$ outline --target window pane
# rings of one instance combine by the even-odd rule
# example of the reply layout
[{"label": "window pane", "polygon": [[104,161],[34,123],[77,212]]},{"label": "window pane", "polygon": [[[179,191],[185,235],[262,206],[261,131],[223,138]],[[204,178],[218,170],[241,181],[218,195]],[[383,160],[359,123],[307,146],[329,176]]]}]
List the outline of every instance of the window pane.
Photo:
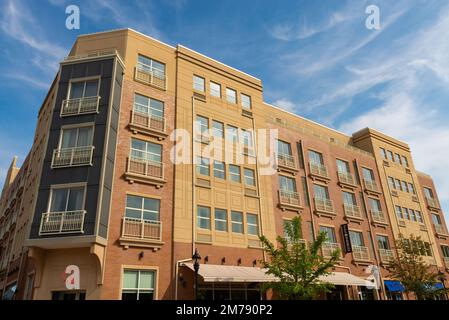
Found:
[{"label": "window pane", "polygon": [[84,188],[74,188],[70,189],[68,205],[67,206],[67,211],[71,211],[80,210],[82,209],[84,192]]},{"label": "window pane", "polygon": [[309,159],[312,164],[321,165],[323,165],[323,159],[321,154],[317,152],[310,150],[308,151],[309,157]]},{"label": "window pane", "polygon": [[146,210],[155,211],[159,211],[159,208],[160,200],[147,198],[144,198],[144,209]]},{"label": "window pane", "polygon": [[232,227],[232,232],[239,233],[243,233],[243,214],[240,212],[238,212],[232,211],[231,215]]},{"label": "window pane", "polygon": [[255,183],[254,170],[246,168],[244,169],[245,183],[246,185],[255,186]]},{"label": "window pane", "polygon": [[129,218],[138,219],[142,219],[142,211],[140,208],[139,210],[135,209],[126,208],[125,211],[125,217]]},{"label": "window pane", "polygon": [[91,127],[81,127],[83,128],[79,128],[77,145],[75,146],[79,147],[88,146],[92,145],[92,140],[93,128]]},{"label": "window pane", "polygon": [[291,192],[295,192],[297,191],[296,187],[296,183],[294,179],[292,178],[287,177],[283,176],[279,176],[279,186],[280,190]]},{"label": "window pane", "polygon": [[204,92],[205,90],[205,82],[204,78],[197,76],[194,75],[193,78],[193,88],[198,91]]},{"label": "window pane", "polygon": [[199,228],[208,229],[210,230],[211,229],[210,220],[210,209],[211,208],[198,206],[197,211],[197,225]]},{"label": "window pane", "polygon": [[243,108],[251,109],[251,97],[247,95],[243,94],[241,94],[241,103]]},{"label": "window pane", "polygon": [[349,231],[350,235],[351,244],[357,246],[364,246],[363,237],[362,233],[353,231]]},{"label": "window pane", "polygon": [[259,234],[258,229],[258,219],[257,215],[251,214],[247,214],[247,223],[248,227],[247,228],[248,234],[253,235],[257,235]]},{"label": "window pane", "polygon": [[196,165],[197,170],[197,174],[208,176],[210,175],[210,172],[209,159],[208,159],[201,157],[197,157],[197,167]]},{"label": "window pane", "polygon": [[84,87],[84,82],[77,82],[71,84],[70,93],[70,99],[74,99],[81,98],[83,97]]},{"label": "window pane", "polygon": [[215,229],[219,231],[228,231],[227,220],[227,211],[222,209],[215,209]]},{"label": "window pane", "polygon": [[142,289],[153,289],[154,287],[154,272],[150,271],[140,271],[140,277],[139,288]]},{"label": "window pane", "polygon": [[78,131],[75,127],[74,129],[63,129],[62,135],[61,148],[72,148],[76,146],[77,135]]},{"label": "window pane", "polygon": [[224,162],[214,161],[214,177],[221,179],[225,179],[225,167]]},{"label": "window pane", "polygon": [[238,140],[238,129],[236,127],[230,126],[228,124],[227,129],[227,140],[234,142],[237,142]]},{"label": "window pane", "polygon": [[221,85],[213,82],[210,82],[210,94],[215,97],[221,97]]},{"label": "window pane", "polygon": [[231,181],[237,182],[241,182],[240,173],[240,167],[238,166],[233,165],[229,165],[229,177]]},{"label": "window pane", "polygon": [[213,135],[216,137],[220,138],[224,138],[224,127],[223,123],[217,121],[213,121],[212,126]]},{"label": "window pane", "polygon": [[142,197],[140,197],[132,195],[127,195],[126,207],[133,208],[141,209],[142,207]]},{"label": "window pane", "polygon": [[362,168],[363,176],[364,179],[368,181],[370,181],[374,180],[374,178],[372,170],[366,168]]},{"label": "window pane", "polygon": [[66,211],[66,206],[68,194],[68,189],[53,189],[52,192],[52,200],[50,210],[50,212],[57,212]]},{"label": "window pane", "polygon": [[349,165],[346,161],[338,160],[337,158],[337,164],[338,172],[343,173],[349,173]]},{"label": "window pane", "polygon": [[315,183],[314,187],[315,197],[319,199],[329,199],[329,195],[328,192],[327,187],[322,186],[320,185],[316,185]]},{"label": "window pane", "polygon": [[129,270],[125,270],[123,276],[123,282],[122,287],[128,289],[137,289],[138,287],[138,271]]},{"label": "window pane", "polygon": [[84,97],[93,97],[98,95],[98,80],[94,80],[96,81],[90,81],[86,82]]},{"label": "window pane", "polygon": [[343,192],[343,198],[344,204],[351,205],[356,205],[356,201],[355,196],[353,193],[347,192]]},{"label": "window pane", "polygon": [[226,88],[226,91],[227,101],[231,103],[237,103],[236,96],[236,91],[232,89],[228,88]]},{"label": "window pane", "polygon": [[335,243],[336,243],[336,239],[335,232],[334,228],[325,226],[320,226],[320,232],[325,232],[327,237],[326,242]]}]

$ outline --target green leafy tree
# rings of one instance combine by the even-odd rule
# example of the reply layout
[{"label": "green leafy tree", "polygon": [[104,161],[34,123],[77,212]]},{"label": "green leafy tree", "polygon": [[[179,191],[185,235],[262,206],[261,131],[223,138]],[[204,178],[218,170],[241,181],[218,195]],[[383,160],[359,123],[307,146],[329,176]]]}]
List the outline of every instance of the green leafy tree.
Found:
[{"label": "green leafy tree", "polygon": [[335,250],[332,254],[330,258],[326,259],[320,253],[322,247],[326,240],[326,235],[323,231],[318,235],[316,239],[306,245],[303,239],[301,224],[301,218],[295,217],[289,223],[285,223],[284,227],[285,231],[285,237],[277,236],[278,247],[270,241],[264,236],[260,236],[263,248],[270,258],[266,261],[262,261],[263,266],[267,269],[267,274],[277,277],[280,281],[265,284],[265,289],[272,289],[279,298],[287,300],[308,300],[316,298],[321,294],[328,292],[334,287],[332,284],[320,281],[320,277],[330,274],[331,270],[336,264],[339,258],[340,254],[339,250]]},{"label": "green leafy tree", "polygon": [[448,291],[444,289],[435,289],[435,284],[439,282],[438,278],[439,276],[438,272],[433,271],[434,269],[423,260],[423,255],[426,255],[426,248],[420,237],[412,235],[406,240],[401,234],[396,242],[396,248],[398,252],[398,256],[391,261],[387,267],[387,269],[390,273],[391,278],[400,281],[404,287],[406,292],[413,292],[418,300],[431,299],[438,295],[444,294]]}]

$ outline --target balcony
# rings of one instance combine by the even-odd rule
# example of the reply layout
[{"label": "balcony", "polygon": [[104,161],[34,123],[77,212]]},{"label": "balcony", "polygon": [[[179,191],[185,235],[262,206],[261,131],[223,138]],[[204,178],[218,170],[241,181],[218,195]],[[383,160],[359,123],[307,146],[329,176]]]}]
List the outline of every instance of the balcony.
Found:
[{"label": "balcony", "polygon": [[370,260],[369,254],[368,247],[364,246],[360,246],[352,245],[352,252],[353,258],[355,262],[369,262]]},{"label": "balcony", "polygon": [[322,249],[321,247],[323,257],[328,258],[330,258],[331,257],[333,252],[337,250],[340,250],[341,253],[340,245],[338,243],[326,242],[324,244],[323,242]]},{"label": "balcony", "polygon": [[120,244],[126,247],[134,246],[139,247],[148,247],[153,248],[156,252],[162,245],[162,221],[146,220],[138,219],[134,218],[124,217],[122,223],[122,232],[121,237],[119,240]]},{"label": "balcony", "polygon": [[440,224],[434,224],[434,226],[435,232],[437,237],[443,239],[447,239],[449,236],[449,235],[446,230],[444,226]]},{"label": "balcony", "polygon": [[297,173],[298,169],[296,166],[295,160],[293,156],[288,154],[284,154],[278,153],[277,157],[278,163],[278,171],[284,171],[295,174]]},{"label": "balcony", "polygon": [[333,204],[333,201],[329,199],[315,198],[314,199],[315,207],[315,211],[317,215],[321,215],[330,217],[332,218],[336,216]]},{"label": "balcony", "polygon": [[372,210],[369,212],[371,213],[372,221],[374,225],[385,226],[389,225],[388,224],[388,222],[386,218],[384,213],[382,211],[378,211]]},{"label": "balcony", "polygon": [[327,167],[321,164],[317,164],[315,163],[309,162],[310,175],[312,178],[313,179],[324,180],[326,183],[329,179],[330,180],[328,173]]},{"label": "balcony", "polygon": [[449,269],[449,257],[443,257],[446,268]]},{"label": "balcony", "polygon": [[394,260],[394,255],[393,250],[389,249],[379,249],[379,253],[380,259],[382,263],[387,264]]},{"label": "balcony", "polygon": [[352,174],[347,172],[337,172],[338,176],[339,184],[342,186],[350,187],[351,188],[355,188],[356,186],[355,181]]},{"label": "balcony", "polygon": [[165,183],[164,176],[164,164],[144,159],[136,158],[131,155],[128,159],[128,163],[127,168],[125,175],[125,179],[133,183],[136,181],[153,185],[159,188]]},{"label": "balcony", "polygon": [[145,84],[150,85],[163,90],[166,90],[166,75],[159,70],[158,69],[143,65],[139,64],[138,64],[135,69],[135,80],[141,82]]},{"label": "balcony", "polygon": [[40,227],[39,231],[39,235],[63,234],[66,233],[83,233],[84,221],[86,210],[78,210],[76,211],[53,212],[45,213],[42,215]]},{"label": "balcony", "polygon": [[68,116],[72,116],[85,114],[98,113],[100,96],[94,96],[92,97],[87,97],[72,99],[63,100],[61,111],[61,117]]},{"label": "balcony", "polygon": [[375,194],[377,195],[382,193],[379,188],[376,182],[377,181],[371,180],[363,179],[365,190],[368,193]]},{"label": "balcony", "polygon": [[301,204],[301,200],[300,196],[298,192],[289,191],[285,190],[279,190],[278,195],[279,193],[279,207],[283,210],[291,210],[298,211],[298,210],[303,208]]},{"label": "balcony", "polygon": [[92,161],[94,146],[84,146],[82,147],[67,148],[59,149],[54,149],[53,154],[51,168],[71,167],[76,166],[92,165]]},{"label": "balcony", "polygon": [[428,208],[432,210],[439,210],[440,208],[439,204],[437,200],[433,198],[426,197],[426,200]]},{"label": "balcony", "polygon": [[167,136],[166,129],[166,123],[165,118],[154,115],[139,112],[135,110],[132,110],[131,115],[131,121],[129,125],[130,130],[134,133],[141,133],[156,137],[160,140],[162,140]]},{"label": "balcony", "polygon": [[364,219],[361,212],[359,207],[357,205],[344,203],[343,205],[344,209],[345,216],[347,219],[348,220],[352,220],[352,219],[359,222]]}]

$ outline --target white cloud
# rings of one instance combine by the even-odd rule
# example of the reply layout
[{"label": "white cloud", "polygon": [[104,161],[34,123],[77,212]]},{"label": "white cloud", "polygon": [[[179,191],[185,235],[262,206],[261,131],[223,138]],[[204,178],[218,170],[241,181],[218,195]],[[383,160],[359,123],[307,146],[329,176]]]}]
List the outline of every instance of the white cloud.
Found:
[{"label": "white cloud", "polygon": [[296,110],[296,105],[291,101],[287,99],[278,99],[272,103],[273,105],[281,108],[287,111],[291,112],[295,112]]}]

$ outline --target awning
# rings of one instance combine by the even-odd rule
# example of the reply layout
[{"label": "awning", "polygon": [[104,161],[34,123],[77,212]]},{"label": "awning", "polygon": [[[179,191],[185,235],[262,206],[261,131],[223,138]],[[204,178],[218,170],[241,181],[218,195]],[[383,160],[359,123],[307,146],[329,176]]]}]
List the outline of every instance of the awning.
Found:
[{"label": "awning", "polygon": [[387,289],[388,290],[392,292],[404,292],[405,290],[404,286],[402,285],[400,281],[394,280],[384,280],[384,283]]},{"label": "awning", "polygon": [[[198,272],[205,282],[273,282],[278,281],[278,278],[272,275],[266,274],[266,269],[255,267],[231,266],[219,265],[201,264]],[[360,286],[373,286],[372,282],[348,273],[338,272],[334,272],[326,276],[321,277],[320,280],[324,282],[328,282],[337,285]],[[194,270],[193,264],[191,262],[182,264],[192,270]]]}]

